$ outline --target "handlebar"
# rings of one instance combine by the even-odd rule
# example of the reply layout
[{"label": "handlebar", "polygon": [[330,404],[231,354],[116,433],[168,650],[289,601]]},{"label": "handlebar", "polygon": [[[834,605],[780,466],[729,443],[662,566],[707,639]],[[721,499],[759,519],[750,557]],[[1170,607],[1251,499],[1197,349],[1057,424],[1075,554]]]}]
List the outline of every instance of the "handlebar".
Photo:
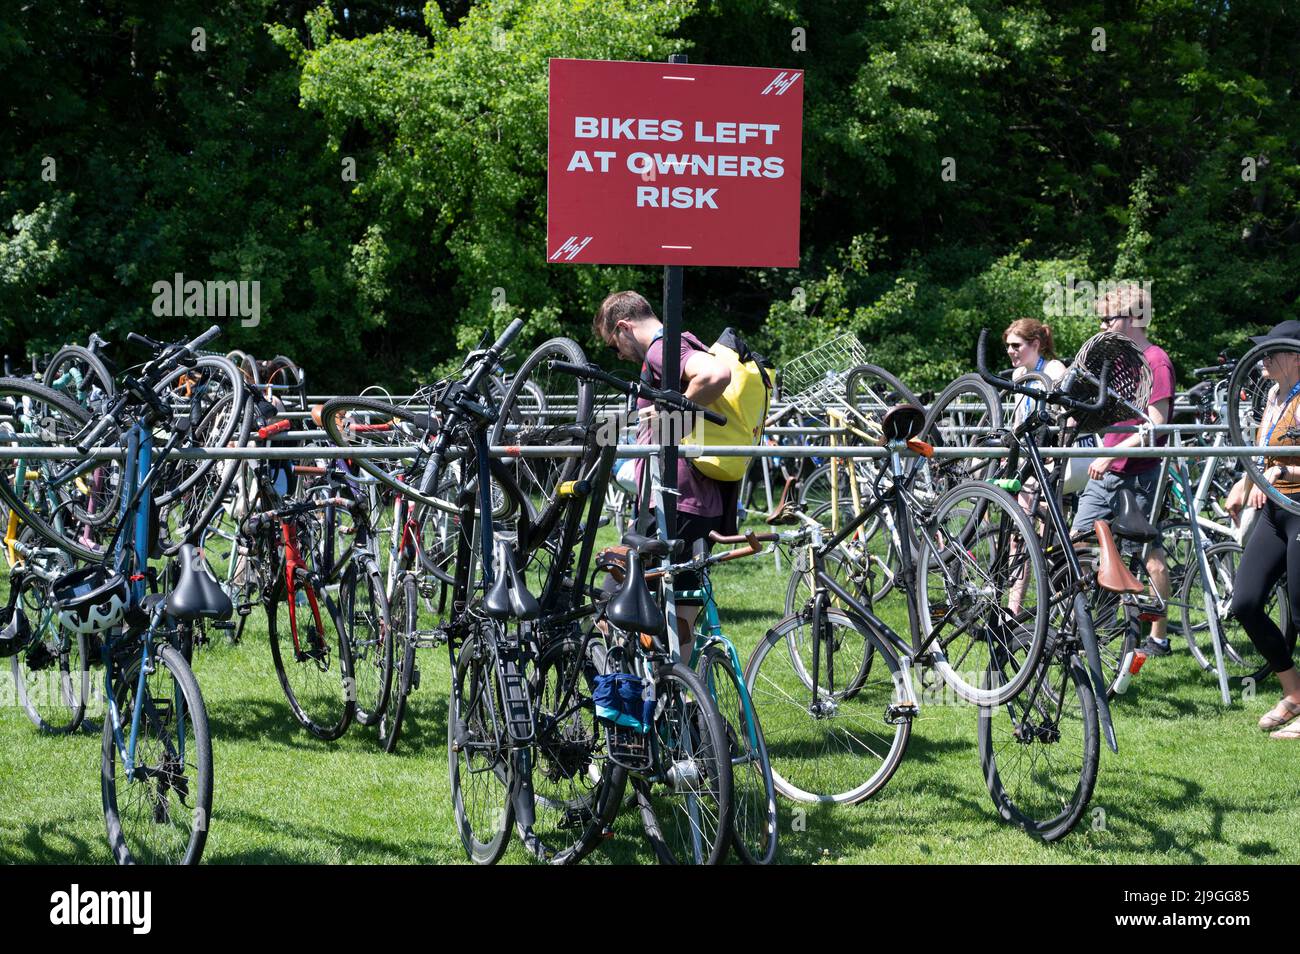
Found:
[{"label": "handlebar", "polygon": [[988,328],[981,330],[978,342],[977,357],[977,366],[980,377],[987,383],[1000,390],[1056,404],[1067,410],[1085,413],[1097,413],[1103,410],[1109,398],[1108,385],[1111,365],[1109,361],[1104,362],[1097,382],[1098,392],[1096,400],[1089,402],[1074,398],[1059,388],[1049,392],[1020,385],[1011,380],[994,374],[988,370],[986,362],[986,344]]},{"label": "handlebar", "polygon": [[603,383],[628,396],[636,396],[662,403],[693,414],[698,414],[711,423],[722,426],[728,422],[726,416],[699,405],[676,392],[653,387],[639,380],[630,381],[609,373],[593,365],[582,365],[566,362],[551,362],[550,367],[561,372]]}]

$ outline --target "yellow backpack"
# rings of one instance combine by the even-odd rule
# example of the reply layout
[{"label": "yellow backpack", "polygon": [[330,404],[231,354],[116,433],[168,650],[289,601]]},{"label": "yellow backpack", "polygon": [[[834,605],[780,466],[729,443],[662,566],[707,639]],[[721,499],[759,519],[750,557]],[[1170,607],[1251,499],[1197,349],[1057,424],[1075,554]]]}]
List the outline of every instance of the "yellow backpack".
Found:
[{"label": "yellow backpack", "polygon": [[[706,421],[702,423],[702,443],[706,446],[757,446],[762,438],[764,425],[770,405],[772,385],[763,357],[752,351],[734,329],[726,328],[708,351],[726,365],[731,373],[730,383],[720,398],[708,405],[709,409],[725,416],[728,422],[724,425],[717,425]],[[703,476],[724,482],[741,481],[752,460],[747,457],[701,456],[690,461]],[[695,343],[682,336],[692,348]],[[643,368],[643,377],[648,377],[647,369]]]}]

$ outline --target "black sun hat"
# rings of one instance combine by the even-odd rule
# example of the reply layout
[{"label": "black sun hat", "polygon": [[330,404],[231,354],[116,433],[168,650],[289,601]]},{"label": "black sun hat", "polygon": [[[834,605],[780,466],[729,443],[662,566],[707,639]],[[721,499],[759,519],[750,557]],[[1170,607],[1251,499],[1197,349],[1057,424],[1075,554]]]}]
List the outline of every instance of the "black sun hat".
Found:
[{"label": "black sun hat", "polygon": [[1275,325],[1266,335],[1253,336],[1249,339],[1257,345],[1270,341],[1280,339],[1295,339],[1300,340],[1300,320],[1291,319],[1283,321]]}]

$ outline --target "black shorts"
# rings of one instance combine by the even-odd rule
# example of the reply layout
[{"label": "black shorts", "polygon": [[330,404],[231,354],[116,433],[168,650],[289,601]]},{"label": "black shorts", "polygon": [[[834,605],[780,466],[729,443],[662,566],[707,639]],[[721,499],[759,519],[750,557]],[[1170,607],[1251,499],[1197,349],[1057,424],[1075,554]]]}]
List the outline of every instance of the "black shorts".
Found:
[{"label": "black shorts", "polygon": [[[703,540],[706,553],[711,552],[712,544],[707,540],[711,531],[722,532],[724,519],[722,515],[714,516],[704,516],[692,513],[679,511],[678,516],[676,537],[684,541],[685,547],[679,559],[689,559],[695,552],[696,541]],[[681,572],[674,576],[673,585],[675,591],[701,590],[703,585],[699,572]],[[702,606],[704,602],[701,597],[677,599],[678,606]],[[646,532],[650,537],[657,534],[657,525],[653,517]],[[607,589],[613,589],[615,585],[608,576],[603,586]]]}]

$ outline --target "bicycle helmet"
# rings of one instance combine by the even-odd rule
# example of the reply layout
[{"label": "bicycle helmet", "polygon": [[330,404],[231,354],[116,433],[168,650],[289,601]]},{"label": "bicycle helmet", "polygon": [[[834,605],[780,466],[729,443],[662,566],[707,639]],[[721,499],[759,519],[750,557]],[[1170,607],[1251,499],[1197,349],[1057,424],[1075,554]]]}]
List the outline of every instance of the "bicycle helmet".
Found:
[{"label": "bicycle helmet", "polygon": [[98,633],[120,624],[125,616],[128,598],[128,583],[123,575],[102,565],[93,565],[64,575],[54,584],[53,595],[60,626],[69,632],[88,635]]},{"label": "bicycle helmet", "polygon": [[31,640],[31,630],[27,617],[21,607],[9,606],[0,609],[0,658],[11,657],[22,651]]}]

